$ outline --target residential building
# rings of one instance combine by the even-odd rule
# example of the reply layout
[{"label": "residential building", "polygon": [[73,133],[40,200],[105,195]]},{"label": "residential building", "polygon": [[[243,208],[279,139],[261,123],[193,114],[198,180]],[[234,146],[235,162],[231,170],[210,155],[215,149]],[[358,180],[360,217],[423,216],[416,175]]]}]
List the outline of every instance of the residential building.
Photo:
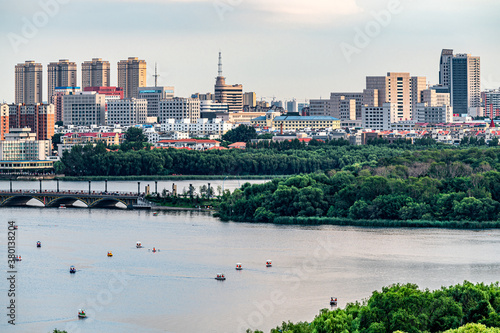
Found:
[{"label": "residential building", "polygon": [[421,92],[421,103],[427,103],[429,107],[430,106],[442,106],[444,105],[451,106],[451,102],[450,95],[449,93],[439,93],[437,90],[433,89],[426,89]]},{"label": "residential building", "polygon": [[139,99],[132,98],[128,99],[119,99],[111,100],[107,101],[107,118],[106,125],[118,124],[122,126],[129,126],[137,124],[145,124],[147,119],[148,101],[145,99]]},{"label": "residential building", "polygon": [[215,89],[214,100],[220,103],[228,104],[230,112],[238,112],[243,110],[243,89],[242,85],[238,84],[234,85],[230,85],[226,84],[226,78],[222,76],[222,65],[221,54],[219,51],[219,70],[218,75],[216,79]]},{"label": "residential building", "polygon": [[313,99],[309,101],[310,107],[310,116],[329,116],[332,114],[331,109],[331,103],[330,99]]},{"label": "residential building", "polygon": [[203,100],[201,101],[200,102],[200,111],[201,113],[208,112],[229,112],[229,104],[219,103],[212,100]]},{"label": "residential building", "polygon": [[77,66],[75,62],[71,62],[67,59],[63,59],[58,62],[49,63],[48,68],[48,100],[52,100],[51,99],[55,91],[56,87],[77,87]]},{"label": "residential building", "polygon": [[58,156],[62,156],[65,151],[69,151],[76,145],[84,146],[88,144],[91,144],[95,146],[98,142],[102,142],[108,146],[118,145],[124,142],[125,138],[125,134],[121,133],[112,132],[112,133],[93,132],[91,133],[67,133],[61,137],[61,144],[58,145]]},{"label": "residential building", "polygon": [[110,87],[110,65],[109,61],[104,61],[100,58],[94,58],[90,61],[83,61],[81,70],[82,78],[82,88],[84,89],[88,87]]},{"label": "residential building", "polygon": [[113,99],[123,99],[124,97],[124,92],[123,88],[119,87],[107,86],[95,86],[91,87],[87,87],[82,90],[85,92],[94,92],[98,94],[107,96],[107,97],[111,96],[116,98],[110,98]]},{"label": "residential building", "polygon": [[453,110],[451,106],[447,105],[436,106],[436,105],[432,106],[427,103],[417,103],[417,108],[415,120],[419,123],[430,123],[434,124],[445,123],[449,123],[453,122]]},{"label": "residential building", "polygon": [[396,103],[384,103],[382,107],[374,106],[366,106],[362,107],[362,127],[367,129],[378,130],[391,130],[391,124],[399,121],[398,107]]},{"label": "residential building", "polygon": [[[352,93],[331,93],[330,98],[330,105],[329,114],[326,114],[343,120],[352,120],[361,119],[361,108],[364,103],[364,94],[362,93],[350,92]],[[354,109],[350,110],[351,106]]]},{"label": "residential building", "polygon": [[9,126],[11,129],[18,128],[30,128],[33,133],[34,133],[37,140],[51,140],[54,134],[55,124],[55,114],[54,105],[50,104],[11,104],[9,107]]},{"label": "residential building", "polygon": [[123,60],[118,63],[118,86],[124,89],[124,98],[138,98],[139,87],[145,87],[147,78],[146,61],[140,60],[136,57],[129,57],[128,60]]},{"label": "residential building", "polygon": [[248,92],[243,94],[243,106],[255,107],[256,105],[256,93],[254,92]]},{"label": "residential building", "polygon": [[138,98],[147,100],[147,117],[159,117],[160,111],[160,101],[167,99],[174,99],[174,87],[138,87]]},{"label": "residential building", "polygon": [[[230,111],[228,120],[230,123],[237,124],[251,125],[253,119],[258,117],[265,116],[267,112],[231,112]],[[282,113],[278,113],[279,116]]]},{"label": "residential building", "polygon": [[5,134],[10,132],[9,131],[9,108],[8,104],[0,104],[0,141],[4,140],[5,138]]},{"label": "residential building", "polygon": [[500,117],[500,89],[496,89],[498,90],[491,90],[483,92],[482,93],[482,106],[484,109],[484,113],[486,117],[493,118]]},{"label": "residential building", "polygon": [[80,92],[80,87],[56,87],[53,94],[51,99],[51,103],[54,105],[55,113],[55,120],[56,122],[61,121],[63,121],[63,96],[73,94]]},{"label": "residential building", "polygon": [[12,128],[9,133],[5,134],[5,140],[0,141],[0,161],[38,161],[47,160],[48,156],[50,156],[51,142],[50,140],[36,140],[36,133],[31,133],[31,128]]},{"label": "residential building", "polygon": [[162,123],[169,119],[176,119],[180,120],[185,119],[190,119],[191,122],[195,122],[200,116],[200,100],[191,98],[183,98],[175,97],[175,98],[167,100],[160,101],[160,107],[159,122]]},{"label": "residential building", "polygon": [[278,116],[278,113],[273,112],[269,112],[264,116],[258,117],[252,120],[252,125],[259,128],[266,129],[284,131],[288,132],[293,131],[301,131],[307,129],[315,130],[320,129],[340,129],[340,119],[327,116]]},{"label": "residential building", "polygon": [[286,109],[288,113],[297,113],[298,111],[298,107],[297,102],[294,98],[292,101],[287,101],[286,105]]},{"label": "residential building", "polygon": [[17,64],[15,67],[15,103],[18,104],[22,103],[29,104],[43,103],[42,91],[43,83],[43,68],[41,64],[30,60],[22,64]]},{"label": "residential building", "polygon": [[220,119],[214,119],[210,120],[205,118],[199,118],[196,122],[192,122],[188,119],[179,120],[171,119],[167,119],[161,126],[161,132],[181,132],[188,133],[192,137],[206,137],[211,136],[219,138],[233,128],[233,124],[231,123],[225,122]]},{"label": "residential building", "polygon": [[106,104],[105,95],[98,94],[95,92],[79,92],[71,95],[65,95],[63,98],[63,107],[64,111],[63,118],[64,125],[86,126],[97,125],[106,125]]},{"label": "residential building", "polygon": [[215,140],[207,140],[185,139],[179,140],[162,140],[158,141],[156,145],[157,147],[166,148],[184,149],[201,150],[207,150],[215,148],[220,146],[220,142]]},{"label": "residential building", "polygon": [[451,84],[450,88],[451,96],[451,103],[455,113],[462,114],[467,114],[471,108],[481,108],[481,90],[480,61],[480,57],[472,56],[469,54],[456,54],[451,60]]}]

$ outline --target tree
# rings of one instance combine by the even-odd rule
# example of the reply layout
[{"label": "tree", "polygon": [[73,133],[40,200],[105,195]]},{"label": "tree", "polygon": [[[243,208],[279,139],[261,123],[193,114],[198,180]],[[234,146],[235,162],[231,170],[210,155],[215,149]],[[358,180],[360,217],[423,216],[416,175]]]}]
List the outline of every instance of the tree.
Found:
[{"label": "tree", "polygon": [[251,126],[243,125],[241,125],[236,128],[229,131],[221,137],[224,141],[228,141],[232,143],[237,142],[248,142],[252,140],[257,138],[257,134],[255,129]]},{"label": "tree", "polygon": [[61,137],[65,135],[62,133],[57,133],[55,134],[54,134],[51,140],[52,140],[53,148],[54,150],[58,150],[58,145],[62,143],[61,141]]}]

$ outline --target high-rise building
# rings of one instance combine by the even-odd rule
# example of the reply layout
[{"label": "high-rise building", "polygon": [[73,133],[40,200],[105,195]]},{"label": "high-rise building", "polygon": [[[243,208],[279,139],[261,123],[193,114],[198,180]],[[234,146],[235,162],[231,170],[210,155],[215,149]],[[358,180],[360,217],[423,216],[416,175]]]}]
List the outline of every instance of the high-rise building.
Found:
[{"label": "high-rise building", "polygon": [[77,66],[75,62],[71,62],[67,59],[63,59],[58,62],[49,63],[48,68],[48,100],[50,101],[54,93],[56,87],[77,87]]},{"label": "high-rise building", "polygon": [[453,120],[453,108],[448,105],[432,106],[427,103],[418,103],[416,109],[415,120],[420,123],[430,123],[434,124],[445,123],[451,123]]},{"label": "high-rise building", "polygon": [[453,57],[453,50],[451,49],[443,49],[441,54],[440,63],[439,79],[439,83],[441,86],[450,88],[451,84],[451,60]]},{"label": "high-rise building", "polygon": [[287,112],[292,113],[297,113],[298,111],[298,107],[297,102],[294,98],[292,101],[287,101],[286,106]]},{"label": "high-rise building", "polygon": [[80,92],[70,95],[65,95],[63,98],[63,107],[64,111],[63,118],[64,125],[84,126],[101,125],[105,125],[106,121],[106,113],[105,115],[106,104],[105,95],[98,94],[95,92]]},{"label": "high-rise building", "polygon": [[36,140],[51,140],[54,134],[55,124],[55,116],[54,105],[50,104],[11,104],[9,107],[9,128],[30,128],[32,133],[36,133]]},{"label": "high-rise building", "polygon": [[41,64],[33,61],[27,61],[23,64],[19,64],[15,66],[15,103],[17,104],[21,103],[30,104],[42,103],[43,99],[42,95],[43,79],[42,77],[43,73],[43,68]]},{"label": "high-rise building", "polygon": [[54,105],[55,113],[55,120],[56,122],[61,121],[63,121],[63,96],[66,95],[74,94],[80,91],[80,87],[56,87],[53,94],[50,102]]},{"label": "high-rise building", "polygon": [[426,88],[426,77],[411,77],[409,73],[401,73],[389,72],[386,77],[380,76],[366,77],[366,89],[375,92],[376,89],[379,95],[374,98],[379,101],[377,106],[381,107],[386,103],[394,103],[398,110],[396,115],[398,121],[403,120],[409,120],[413,118],[412,114],[414,108],[420,100],[421,96],[421,91]]},{"label": "high-rise building", "polygon": [[172,99],[164,100],[160,101],[160,109],[159,122],[162,123],[169,119],[175,119],[179,120],[186,119],[190,119],[191,122],[196,122],[200,117],[200,100],[196,99],[188,98],[182,98],[176,97]]},{"label": "high-rise building", "polygon": [[314,99],[310,100],[310,110],[309,115],[312,116],[331,116],[331,104],[330,99]]},{"label": "high-rise building", "polygon": [[124,126],[129,126],[137,124],[142,124],[146,123],[147,117],[147,109],[148,101],[144,99],[138,99],[132,98],[130,99],[123,99],[109,100],[107,103],[107,125],[111,125],[118,124]]},{"label": "high-rise building", "polygon": [[170,99],[174,98],[174,87],[160,87],[142,87],[138,88],[138,98],[147,100],[147,117],[159,117],[159,104],[161,100]]},{"label": "high-rise building", "polygon": [[[364,104],[364,94],[355,92],[347,93],[341,93],[331,93],[330,98],[331,105],[330,108],[330,116],[344,120],[350,120],[361,119],[361,108]],[[353,105],[352,102],[354,102],[354,110],[346,110]]]},{"label": "high-rise building", "polygon": [[4,140],[5,138],[5,134],[9,133],[9,106],[6,104],[0,104],[0,141]]},{"label": "high-rise building", "polygon": [[216,79],[214,100],[220,103],[229,104],[229,112],[241,112],[243,109],[243,89],[242,85],[227,85],[223,76],[222,69],[222,61],[221,54],[219,51],[219,66],[218,75]]},{"label": "high-rise building", "polygon": [[447,106],[451,106],[450,94],[448,93],[440,93],[434,89],[426,89],[421,92],[421,103],[427,103],[428,106],[441,106],[445,105]]},{"label": "high-rise building", "polygon": [[82,88],[91,87],[110,87],[110,65],[109,61],[104,61],[100,58],[93,58],[92,61],[87,61],[83,62],[81,70],[82,74]]},{"label": "high-rise building", "polygon": [[243,94],[243,106],[255,107],[256,105],[256,93],[254,92],[247,92]]},{"label": "high-rise building", "polygon": [[145,60],[140,60],[136,57],[129,57],[128,60],[123,60],[118,63],[118,86],[124,89],[124,98],[138,98],[138,88],[146,86],[147,75],[146,62]]},{"label": "high-rise building", "polygon": [[398,121],[398,112],[397,104],[393,103],[384,103],[381,107],[365,106],[362,107],[362,127],[369,129],[376,130],[391,130],[391,124]]},{"label": "high-rise building", "polygon": [[482,101],[483,105],[482,106],[484,109],[484,114],[486,117],[493,118],[500,117],[500,89],[496,89],[498,90],[491,90],[483,92],[482,93]]},{"label": "high-rise building", "polygon": [[462,114],[466,114],[470,112],[472,108],[481,108],[481,92],[480,57],[467,54],[456,54],[451,61],[451,84],[450,88],[451,94],[451,103],[455,113]]}]

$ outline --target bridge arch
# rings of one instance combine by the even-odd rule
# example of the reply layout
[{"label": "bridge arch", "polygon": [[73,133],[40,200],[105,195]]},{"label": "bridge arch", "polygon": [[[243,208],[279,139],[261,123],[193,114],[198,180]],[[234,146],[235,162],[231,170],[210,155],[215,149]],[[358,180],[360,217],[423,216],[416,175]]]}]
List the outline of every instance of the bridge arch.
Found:
[{"label": "bridge arch", "polygon": [[46,203],[46,207],[58,207],[62,205],[67,206],[71,206],[75,203],[77,202],[81,203],[86,206],[84,207],[89,207],[88,203],[75,196],[61,196],[63,197],[58,197],[52,198],[52,200],[51,201]]},{"label": "bridge arch", "polygon": [[[94,201],[90,206],[89,204],[89,208],[128,208],[129,205],[124,201],[120,199],[112,198],[101,198],[101,199]],[[120,207],[120,204],[124,205],[122,206],[124,207]]]},{"label": "bridge arch", "polygon": [[45,204],[41,198],[35,196],[27,195],[15,195],[17,196],[12,196],[7,198],[2,202],[0,206],[26,206],[29,201],[33,199],[37,200],[39,202],[43,205],[45,206]]}]

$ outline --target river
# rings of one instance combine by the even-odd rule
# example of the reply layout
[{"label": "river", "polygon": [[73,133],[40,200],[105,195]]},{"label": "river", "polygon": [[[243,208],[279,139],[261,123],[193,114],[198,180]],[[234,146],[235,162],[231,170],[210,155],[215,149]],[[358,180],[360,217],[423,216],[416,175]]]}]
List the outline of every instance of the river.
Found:
[{"label": "river", "polygon": [[[331,226],[308,227],[237,223],[224,223],[203,212],[160,212],[157,217],[150,211],[5,207],[0,209],[0,237],[1,269],[7,278],[7,222],[14,219],[19,226],[16,238],[17,252],[24,259],[16,264],[16,327],[8,325],[6,316],[8,281],[4,277],[0,283],[0,332],[51,332],[54,328],[75,332],[241,332],[248,328],[268,331],[285,320],[299,321],[312,320],[319,310],[326,307],[331,296],[339,298],[339,306],[369,297],[372,292],[390,284],[411,282],[432,289],[465,281],[492,283],[500,278],[500,230],[380,229]],[[90,318],[78,321],[77,312],[83,306]],[[224,273],[228,280],[218,282],[214,278],[217,273]],[[75,265],[79,271],[75,274],[68,274],[69,265]],[[141,250],[134,247],[138,239],[145,246]],[[244,270],[236,271],[234,265],[241,262]],[[267,259],[273,260],[273,267],[266,268]],[[115,256],[108,258],[107,251],[112,251]],[[38,240],[43,244],[41,248],[35,247]],[[149,250],[154,247],[160,251],[155,253]]]}]

